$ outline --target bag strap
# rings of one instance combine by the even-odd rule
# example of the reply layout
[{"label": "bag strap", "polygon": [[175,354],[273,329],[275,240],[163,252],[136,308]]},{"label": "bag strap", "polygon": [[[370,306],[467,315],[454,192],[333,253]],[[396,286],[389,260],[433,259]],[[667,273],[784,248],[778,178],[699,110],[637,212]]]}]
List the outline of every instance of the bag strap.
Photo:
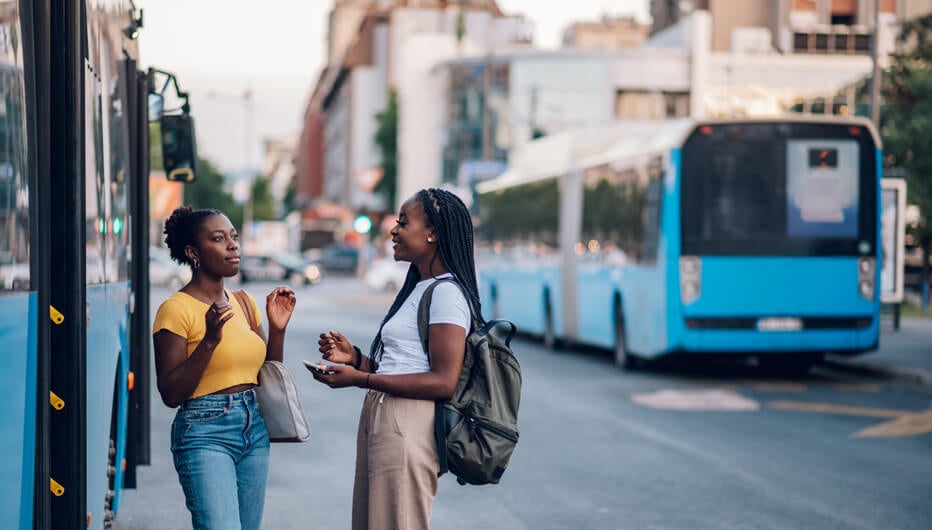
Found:
[{"label": "bag strap", "polygon": [[249,299],[248,293],[245,290],[241,289],[233,292],[233,293],[244,313],[249,324],[252,330],[258,334],[258,322],[255,314],[253,310],[253,306]]},{"label": "bag strap", "polygon": [[469,306],[471,319],[470,331],[474,331],[478,328],[480,321],[469,297],[462,286],[453,278],[442,278],[437,280],[428,286],[423,294],[418,307],[418,316],[417,320],[419,337],[423,348],[428,357],[428,363],[430,360],[430,355],[428,346],[429,334],[429,314],[433,291],[438,285],[444,282],[454,283],[461,291]]}]

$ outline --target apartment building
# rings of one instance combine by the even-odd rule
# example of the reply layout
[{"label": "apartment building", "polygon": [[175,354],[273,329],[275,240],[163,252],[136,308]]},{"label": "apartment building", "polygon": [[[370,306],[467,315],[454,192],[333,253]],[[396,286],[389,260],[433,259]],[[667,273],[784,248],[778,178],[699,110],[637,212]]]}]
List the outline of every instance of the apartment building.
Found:
[{"label": "apartment building", "polygon": [[893,31],[885,30],[899,20],[910,19],[932,12],[932,0],[660,0],[651,0],[651,11],[653,21],[652,34],[656,34],[672,26],[694,11],[703,10],[710,13],[713,19],[711,48],[713,52],[756,52],[769,48],[784,53],[851,54],[870,54],[875,2],[881,29],[881,56],[892,48]]},{"label": "apartment building", "polygon": [[604,16],[598,21],[582,21],[571,23],[563,33],[562,47],[595,50],[599,49],[606,50],[629,48],[638,46],[648,39],[651,28],[650,24],[642,24],[632,17],[623,16],[619,17],[612,17]]}]

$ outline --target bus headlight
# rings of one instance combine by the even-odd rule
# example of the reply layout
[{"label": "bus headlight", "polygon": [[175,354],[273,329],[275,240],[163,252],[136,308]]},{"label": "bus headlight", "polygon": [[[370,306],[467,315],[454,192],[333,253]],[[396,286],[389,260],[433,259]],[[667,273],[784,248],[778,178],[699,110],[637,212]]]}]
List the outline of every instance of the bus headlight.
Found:
[{"label": "bus headlight", "polygon": [[682,256],[679,261],[679,276],[681,301],[684,305],[692,303],[700,297],[701,293],[701,261],[699,257],[693,256]]},{"label": "bus headlight", "polygon": [[861,297],[871,301],[874,299],[875,283],[875,258],[863,257],[858,259],[858,290]]}]

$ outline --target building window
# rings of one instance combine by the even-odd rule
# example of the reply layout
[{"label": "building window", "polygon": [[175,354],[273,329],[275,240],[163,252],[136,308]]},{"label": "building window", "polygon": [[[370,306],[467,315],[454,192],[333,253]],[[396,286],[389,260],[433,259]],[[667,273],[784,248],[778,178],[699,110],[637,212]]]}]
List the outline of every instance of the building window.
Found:
[{"label": "building window", "polygon": [[615,115],[616,119],[656,119],[685,117],[689,115],[689,94],[684,92],[639,91],[633,90],[622,90],[617,92],[616,96]]}]

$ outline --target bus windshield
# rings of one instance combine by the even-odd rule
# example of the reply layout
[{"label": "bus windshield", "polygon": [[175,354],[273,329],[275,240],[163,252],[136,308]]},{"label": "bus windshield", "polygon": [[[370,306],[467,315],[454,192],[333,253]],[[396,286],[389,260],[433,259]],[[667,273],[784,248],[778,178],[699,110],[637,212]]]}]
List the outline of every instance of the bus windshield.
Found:
[{"label": "bus windshield", "polygon": [[803,256],[871,255],[875,252],[876,150],[870,133],[865,128],[842,125],[802,123],[748,123],[699,126],[688,138],[682,150],[681,197],[683,255],[780,255]]}]

